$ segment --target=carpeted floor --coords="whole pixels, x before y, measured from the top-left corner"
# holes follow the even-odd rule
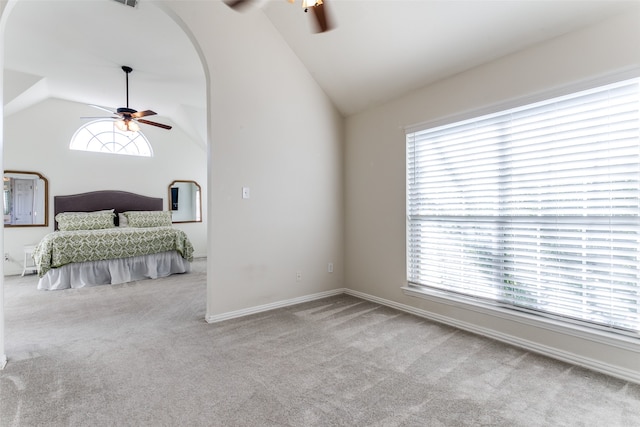
[[[211,325],[205,322],[205,262],[197,261],[191,274],[114,286],[48,292],[35,290],[36,276],[7,278],[5,282],[7,351],[10,362],[0,374],[0,426],[508,426],[640,426],[640,386],[566,364],[349,296],[338,296]]]

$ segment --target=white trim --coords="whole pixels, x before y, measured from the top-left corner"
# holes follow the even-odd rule
[[[501,307],[497,305],[483,302],[462,296],[456,296],[435,290],[419,289],[408,287],[402,287],[403,292],[407,295],[417,297],[487,315],[558,333],[575,337],[606,345],[640,353],[640,339],[595,328],[590,328],[574,323],[536,315]]]
[[[578,355],[514,336],[442,315],[356,291],[345,289],[346,294],[387,306],[460,329],[487,337],[537,353],[575,365],[580,366],[634,383],[640,383],[640,372],[604,363],[600,361]],[[523,318],[515,319],[500,315],[499,317],[534,326],[539,326],[529,319]],[[637,344],[634,348],[621,345],[616,346],[636,351],[640,348]],[[580,334],[575,334],[565,329],[562,333],[585,338]],[[449,300],[449,304],[469,309],[473,308],[460,304],[454,304]],[[609,345],[614,345],[609,341],[598,341],[592,337],[591,340]],[[496,312],[474,310],[495,316]],[[560,330],[547,327],[548,329],[560,332]],[[405,288],[405,293],[412,295],[415,293],[408,293]],[[424,298],[424,295],[415,295]]]
[[[7,363],[7,359],[6,355],[2,354],[1,356],[0,354],[0,370],[3,370],[5,367]]]
[[[460,112],[414,124],[404,126],[403,129],[406,134],[424,130],[487,115],[514,108],[516,108],[554,98],[571,94],[572,93],[610,84],[620,81],[636,78],[640,76],[640,67],[636,66],[628,66],[614,71],[561,85],[553,88],[540,91],[527,95],[518,96],[514,98]]]
[[[285,300],[248,308],[214,315],[207,315],[205,318],[206,322],[210,323],[214,323],[263,312],[307,302],[338,295],[345,293],[345,288],[335,289],[336,290],[327,291]]]

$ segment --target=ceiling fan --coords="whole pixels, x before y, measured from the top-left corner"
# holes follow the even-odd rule
[[[117,128],[123,131],[130,131],[137,132],[140,128],[138,123],[141,123],[169,130],[173,127],[160,123],[147,120],[142,118],[147,116],[156,115],[157,113],[151,110],[139,111],[129,108],[129,86],[128,79],[129,75],[132,71],[132,68],[128,66],[123,66],[120,68],[125,72],[126,80],[126,107],[117,108],[115,111],[98,105],[91,105],[91,106],[114,114],[113,119],[118,119],[114,122]]]
[[[333,29],[333,25],[331,23],[326,10],[326,0],[302,0],[302,6],[305,12],[311,10],[315,18],[316,30],[317,33],[322,33]],[[224,0],[227,5],[233,9],[238,11],[255,2],[255,0]],[[293,4],[295,0],[287,0],[288,2]]]

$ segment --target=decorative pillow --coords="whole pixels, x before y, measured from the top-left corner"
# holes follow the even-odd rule
[[[58,224],[58,229],[61,231],[86,230],[90,230],[111,228],[115,227],[114,219],[115,215],[111,209],[106,211],[86,212],[65,212],[57,214],[55,218]]]
[[[151,227],[172,226],[172,211],[129,211],[124,213],[127,218],[129,227],[143,228],[144,227]]]

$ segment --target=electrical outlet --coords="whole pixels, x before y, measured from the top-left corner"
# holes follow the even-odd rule
[[[296,281],[298,281],[298,282],[302,280],[302,274],[299,270],[296,274]]]
[[[4,255],[4,259],[5,261],[9,261],[10,260],[9,253],[5,253]]]
[[[329,263],[328,266],[328,271],[329,273],[333,273],[334,269],[334,267],[333,263]]]

